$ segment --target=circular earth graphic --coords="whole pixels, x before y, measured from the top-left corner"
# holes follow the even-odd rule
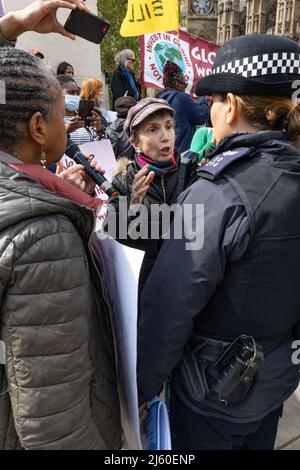
[[[169,60],[177,64],[182,70],[184,75],[186,71],[186,68],[184,60],[180,52],[177,47],[172,45],[168,42],[158,42],[154,47],[154,53],[155,61],[161,73],[163,73],[163,69],[166,62]]]

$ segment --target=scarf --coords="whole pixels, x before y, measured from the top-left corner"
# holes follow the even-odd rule
[[[139,91],[137,87],[134,79],[132,74],[129,72],[125,66],[121,64],[120,67],[122,73],[125,77],[129,83],[131,88],[132,89],[135,100],[138,101],[139,99]]]
[[[174,153],[172,159],[166,162],[156,162],[151,159],[143,154],[141,151],[140,153],[136,154],[135,158],[138,165],[142,168],[147,165],[149,167],[149,171],[154,171],[156,175],[160,176],[164,176],[166,174],[174,171],[177,170],[176,154]]]

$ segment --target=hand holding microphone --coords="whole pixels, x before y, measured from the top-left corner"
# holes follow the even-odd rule
[[[89,195],[94,195],[95,191],[96,183],[84,172],[83,165],[77,164],[74,161],[74,164],[65,169],[61,163],[57,163],[56,175],[65,181],[66,181],[82,191]],[[95,162],[91,160],[89,156],[86,156],[86,158],[95,169],[103,174],[105,173],[105,170],[101,169]]]
[[[75,163],[82,165],[84,167],[84,171],[103,191],[110,197],[114,197],[118,195],[118,194],[114,189],[111,183],[105,178],[103,174],[98,172],[95,168],[92,167],[90,163],[82,153],[77,145],[69,139],[66,151],[67,156],[75,161]]]

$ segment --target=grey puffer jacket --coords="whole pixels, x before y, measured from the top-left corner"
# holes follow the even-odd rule
[[[6,366],[0,365],[0,449],[118,449],[121,443],[121,430],[115,366],[114,346],[109,309],[104,299],[101,281],[88,249],[88,242],[93,224],[92,211],[45,189],[31,179],[0,163],[0,338],[6,345]]]

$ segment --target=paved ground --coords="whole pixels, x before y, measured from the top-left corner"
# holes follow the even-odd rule
[[[276,442],[275,449],[282,450],[300,450],[300,385],[297,391],[293,395],[286,403],[284,409],[283,417],[280,421]]]

